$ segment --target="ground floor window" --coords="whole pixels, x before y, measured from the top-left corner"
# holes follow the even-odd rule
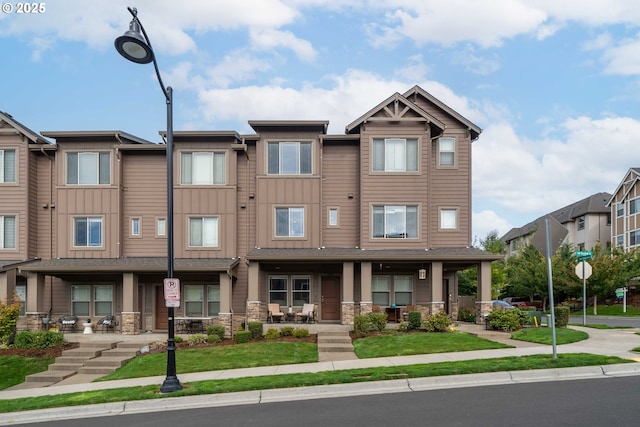
[[[280,275],[269,277],[269,303],[275,304],[276,303],[282,306],[301,306],[311,302],[310,294],[311,290],[310,281],[310,276],[302,275]]]
[[[185,316],[192,317],[217,316],[220,310],[220,284],[202,285],[189,284],[184,286],[184,307]]]
[[[400,306],[409,305],[413,303],[413,276],[409,275],[376,275],[372,277],[372,301],[374,305],[389,306],[393,304]]]
[[[16,293],[21,305],[20,308],[19,316],[25,316],[26,314],[26,285],[16,285]]]
[[[71,288],[71,306],[72,314],[79,317],[102,316],[113,315],[113,285],[73,285]]]

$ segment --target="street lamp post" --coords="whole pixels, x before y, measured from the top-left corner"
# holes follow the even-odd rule
[[[173,220],[173,131],[172,88],[169,86],[165,88],[158,67],[153,49],[145,31],[137,16],[137,9],[128,7],[129,11],[133,17],[128,30],[121,36],[115,39],[115,49],[125,58],[133,62],[143,64],[153,63],[158,81],[166,99],[167,109],[166,150],[167,176],[167,234],[168,248],[167,252],[168,278],[174,278],[174,243]],[[168,310],[168,325],[167,364],[166,377],[160,389],[163,394],[183,389],[176,374],[174,323],[174,307],[170,306]]]

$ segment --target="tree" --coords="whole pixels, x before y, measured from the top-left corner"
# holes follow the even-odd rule
[[[458,272],[458,291],[460,295],[476,295],[477,291],[477,268],[474,267]],[[484,250],[491,253],[504,255],[506,251],[506,244],[498,238],[498,230],[493,230],[488,233],[485,239],[480,239],[478,246]],[[505,284],[505,275],[504,271],[505,263],[501,258],[501,260],[493,261],[491,265],[492,281],[491,290],[492,288],[492,295],[498,295]]]
[[[542,296],[545,300],[545,306],[548,293],[548,278],[545,257],[533,246],[529,244],[525,246],[518,255],[510,257],[506,265],[506,276],[508,284],[506,288],[511,295],[516,296],[528,296],[532,299],[534,295]]]

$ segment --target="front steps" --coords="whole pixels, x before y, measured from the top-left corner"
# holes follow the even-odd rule
[[[348,330],[337,330],[333,331],[317,331],[317,342],[319,361],[321,362],[326,361],[349,360],[357,359]]]

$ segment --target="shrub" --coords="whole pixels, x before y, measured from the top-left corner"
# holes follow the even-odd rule
[[[446,312],[442,311],[435,314],[428,315],[423,323],[423,325],[428,332],[446,332],[451,324],[451,320],[448,316]]]
[[[237,344],[244,343],[248,343],[251,339],[252,335],[250,331],[246,331],[242,330],[243,331],[237,331],[235,336],[235,340]]]
[[[18,348],[50,348],[65,344],[63,332],[43,331],[23,331],[16,334],[14,344]]]
[[[174,336],[174,342],[177,344],[182,342],[185,340],[181,337],[183,336],[176,335],[178,336]]]
[[[213,334],[206,336],[209,338],[207,339],[209,344],[215,344],[221,342],[222,340],[219,335],[215,334]]]
[[[15,333],[21,305],[20,302],[10,303],[12,304],[0,302],[0,345],[5,344],[10,344]]]
[[[529,316],[518,308],[512,309],[495,309],[490,312],[488,316],[489,323],[492,328],[510,331],[516,330],[527,324],[529,321]]]
[[[296,338],[301,338],[308,337],[310,334],[308,329],[300,328],[294,330],[293,335]]]
[[[248,328],[251,333],[251,337],[254,339],[262,338],[263,334],[263,323],[261,322],[249,322],[248,327]]]
[[[208,341],[208,336],[204,334],[193,334],[188,337],[187,341],[190,346],[193,345],[206,344]]]
[[[367,316],[365,315],[356,315],[354,318],[354,333],[357,335],[363,335],[367,333],[369,329],[369,325]]]
[[[377,313],[371,312],[366,315],[369,317],[369,321],[372,329],[376,331],[382,331],[386,328],[387,324],[387,313]]]
[[[407,329],[416,329],[420,328],[422,320],[422,316],[421,312],[416,311],[412,311],[408,313],[408,324]]]
[[[387,320],[387,315],[384,313],[376,313],[371,312],[362,315],[358,315],[354,317],[354,332],[358,335],[363,335],[367,333],[372,330],[377,331],[382,331],[386,328]]]
[[[275,328],[269,328],[266,333],[265,338],[268,339],[276,339],[280,337],[280,335],[281,335],[279,330]]]
[[[288,326],[284,327],[283,326],[280,330],[281,335],[284,336],[293,336],[294,331],[294,327]]]
[[[217,336],[221,339],[220,340],[224,339],[225,335],[225,327],[221,325],[209,325],[206,330],[207,335],[211,336],[213,335]]]
[[[566,306],[557,306],[554,313],[555,317],[555,327],[566,328],[569,322],[570,308]]]
[[[475,322],[475,312],[471,310],[464,308],[460,308],[458,314],[458,321],[469,322]]]

